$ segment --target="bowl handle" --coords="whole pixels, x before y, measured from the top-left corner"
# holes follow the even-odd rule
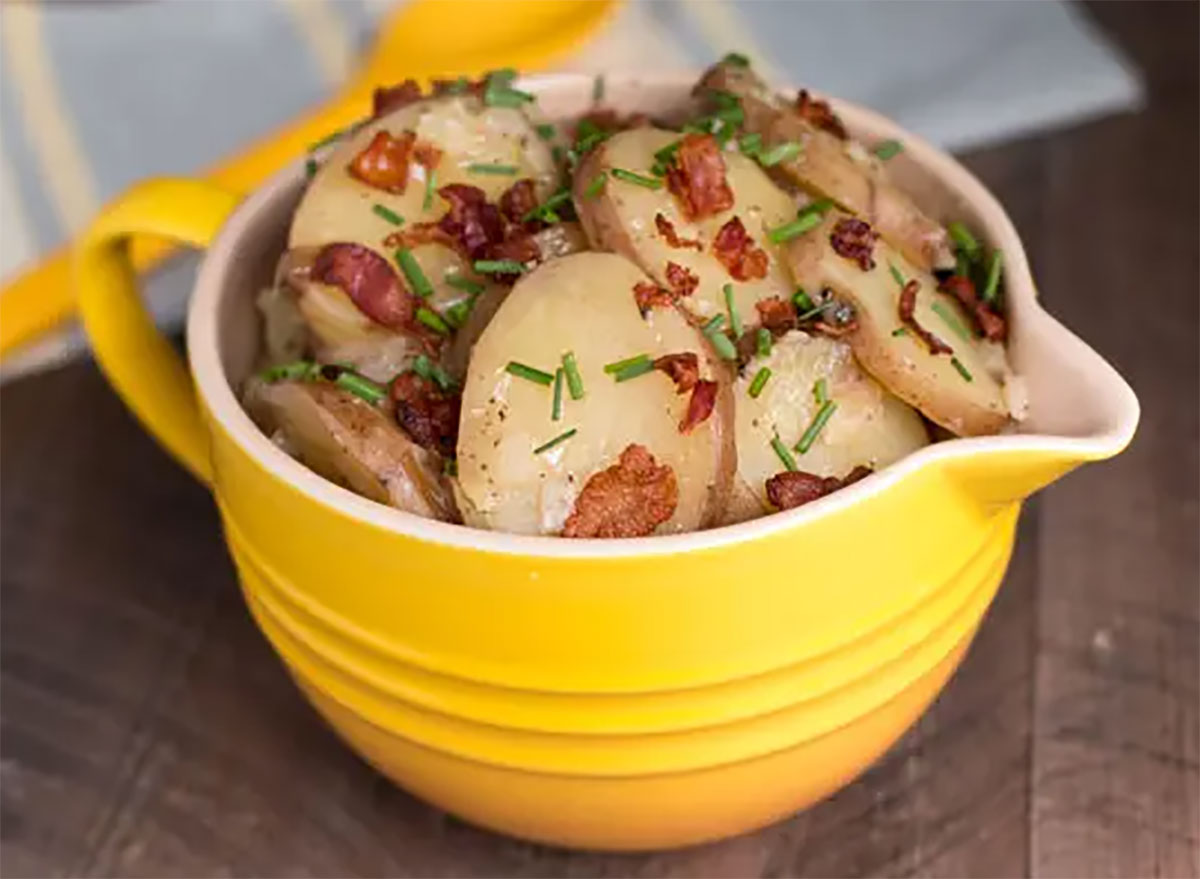
[[[166,449],[203,483],[212,482],[208,440],[185,363],[169,341],[159,332],[140,298],[129,250],[130,239],[138,233],[161,237],[202,248],[208,246],[241,197],[207,183],[178,179],[149,180],[132,188],[104,210],[81,238],[74,255],[75,282],[81,318],[100,366],[122,399]]]

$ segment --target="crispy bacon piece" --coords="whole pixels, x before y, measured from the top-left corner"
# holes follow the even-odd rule
[[[821,477],[811,473],[800,471],[784,471],[769,478],[766,482],[766,490],[769,501],[780,510],[792,509],[815,500],[860,480],[874,472],[869,468],[861,465],[856,467],[845,477],[840,479],[836,477]]]
[[[807,90],[801,89],[798,94],[795,106],[796,111],[801,118],[843,140],[848,138],[847,132],[839,118],[835,114],[827,101],[813,98]]]
[[[710,134],[690,133],[684,137],[667,168],[666,179],[668,188],[680,202],[685,217],[693,221],[714,215],[733,206],[735,197],[726,180],[726,170],[720,147]]]
[[[529,178],[524,178],[515,183],[500,196],[499,205],[502,214],[512,223],[521,224],[524,216],[539,206],[534,181]],[[535,218],[524,225],[532,231],[542,228],[545,224]]]
[[[401,108],[422,99],[423,95],[420,85],[414,79],[408,79],[394,86],[376,88],[373,93],[373,107],[372,116],[377,117]]]
[[[678,297],[685,297],[691,295],[699,285],[699,277],[688,269],[674,262],[667,262],[665,272],[668,284],[673,294]]]
[[[486,87],[486,77],[478,80],[454,79],[433,79],[431,85],[432,95],[436,97],[453,94],[467,94],[482,95]]]
[[[675,294],[649,281],[639,281],[633,288],[634,298],[640,313],[645,317],[653,307],[669,307],[675,302]]]
[[[798,317],[794,304],[777,296],[756,301],[755,306],[758,312],[761,325],[775,334],[783,333],[796,327]]]
[[[655,369],[663,372],[671,378],[675,384],[678,394],[682,394],[694,388],[699,380],[699,360],[698,355],[692,352],[664,355],[654,360],[653,365]]]
[[[423,378],[412,372],[398,374],[393,380],[390,389],[390,395],[395,405],[397,422],[418,445],[445,455],[453,455],[457,437],[461,400],[460,395],[443,392],[434,382]]]
[[[486,253],[489,246],[503,241],[505,236],[505,225],[499,209],[487,201],[486,193],[480,188],[464,184],[450,184],[439,189],[438,194],[449,203],[449,210],[438,222],[439,228],[458,242],[465,253],[472,259],[488,258]]]
[[[576,499],[573,510],[566,521],[562,535],[569,538],[621,538],[647,536],[673,515],[678,503],[678,487],[674,471],[667,465],[659,465],[651,453],[642,445],[632,444],[624,449],[617,463],[591,476]]]
[[[830,240],[833,250],[841,256],[856,262],[863,271],[870,271],[876,266],[873,257],[874,245],[879,236],[867,222],[856,218],[844,217],[836,223],[830,235]]]
[[[393,193],[403,193],[407,187],[409,164],[415,139],[415,133],[407,131],[396,137],[381,129],[375,135],[368,146],[353,159],[346,169],[350,175],[371,187]]]
[[[1003,341],[1007,335],[1006,320],[977,295],[973,282],[967,277],[960,275],[953,275],[942,282],[938,289],[955,297],[974,319],[977,328],[989,341]]]
[[[698,251],[703,250],[700,241],[680,238],[674,226],[668,218],[659,212],[655,216],[655,225],[660,235],[667,241],[668,245],[676,249],[693,248]]]
[[[687,411],[679,426],[680,433],[687,434],[696,426],[704,422],[711,414],[714,408],[718,389],[717,382],[709,380],[700,380],[693,387]]]
[[[763,278],[767,273],[769,258],[765,251],[755,245],[753,240],[748,234],[740,218],[735,216],[724,224],[718,232],[713,242],[713,251],[718,259],[734,279],[741,281]]]
[[[383,246],[390,250],[402,247],[408,249],[421,245],[432,243],[438,243],[453,249],[462,251],[459,241],[439,227],[438,223],[428,222],[426,223],[416,223],[388,234],[383,241]]]
[[[431,170],[436,168],[440,162],[443,152],[440,148],[426,141],[416,141],[412,150],[412,156],[417,162],[426,168]]]
[[[916,296],[920,287],[919,282],[914,279],[908,281],[902,289],[899,301],[899,315],[901,322],[911,329],[913,333],[926,343],[931,354],[953,354],[952,348],[931,332],[920,326],[915,317],[915,310]]]
[[[487,249],[488,259],[503,260],[513,260],[524,264],[539,261],[541,257],[540,247],[532,235],[518,228],[508,232],[503,240],[494,244]]]
[[[315,257],[310,275],[313,280],[339,287],[368,318],[384,326],[398,330],[411,328],[417,303],[414,296],[404,288],[391,264],[383,257],[369,248],[353,243],[331,243],[323,247]]]

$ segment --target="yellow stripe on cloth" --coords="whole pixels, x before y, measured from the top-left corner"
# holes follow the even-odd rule
[[[56,212],[63,229],[77,231],[92,218],[99,206],[95,182],[87,155],[72,123],[47,51],[42,31],[43,13],[36,3],[0,5],[0,33],[12,90],[16,95],[27,138],[37,159],[41,184]]]
[[[298,31],[326,81],[330,85],[339,85],[347,79],[354,66],[355,54],[344,22],[327,0],[283,0],[283,7],[289,12]]]
[[[786,76],[782,75],[778,66],[765,47],[756,40],[750,29],[746,27],[734,6],[724,0],[684,0],[682,7],[691,18],[697,30],[717,58],[731,51],[740,52],[750,58],[758,75],[768,83],[778,84],[786,82]]]

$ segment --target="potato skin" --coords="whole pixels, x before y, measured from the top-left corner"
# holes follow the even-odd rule
[[[612,465],[629,444],[643,444],[660,464],[670,465],[678,481],[679,502],[675,512],[655,533],[690,531],[716,524],[723,512],[733,467],[731,407],[720,398],[712,415],[686,435],[678,432],[690,395],[677,393],[672,380],[657,370],[618,384],[603,366],[633,356],[693,352],[698,355],[702,378],[720,381],[726,397],[728,378],[723,367],[709,358],[702,336],[673,308],[655,308],[643,319],[633,297],[633,286],[647,277],[619,255],[585,252],[546,263],[518,281],[474,347],[464,388],[458,451],[458,501],[467,525],[525,534],[560,534],[583,484],[595,473]],[[562,420],[551,420],[552,389],[506,372],[511,360],[553,374],[568,351],[574,353],[584,385],[584,398],[575,401],[564,391]],[[546,452],[534,454],[534,448],[572,428],[576,435]]]
[[[725,312],[724,285],[733,284],[735,305],[748,323],[755,319],[754,302],[774,296],[790,296],[793,288],[779,248],[767,239],[767,230],[795,218],[795,202],[772,182],[753,161],[737,153],[723,152],[727,181],[734,194],[734,207],[694,223],[682,215],[677,199],[665,187],[654,191],[610,176],[614,167],[649,176],[654,152],[680,139],[680,133],[642,127],[618,133],[594,149],[576,171],[573,184],[575,206],[588,238],[595,249],[619,253],[633,260],[661,286],[667,286],[666,265],[672,261],[699,276],[699,288],[680,303],[692,314],[702,319]],[[765,278],[746,281],[735,280],[715,255],[711,247],[719,229],[735,216],[740,218],[755,245],[766,251],[770,261]],[[656,229],[655,215],[661,212],[682,239],[700,241],[703,250],[671,247]],[[599,195],[587,195],[588,187],[601,172],[609,175]]]

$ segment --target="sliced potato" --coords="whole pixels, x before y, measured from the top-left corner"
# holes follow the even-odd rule
[[[774,296],[789,296],[793,288],[778,247],[767,240],[767,230],[795,218],[796,207],[792,199],[774,184],[754,162],[736,153],[723,152],[727,181],[734,194],[733,208],[693,223],[682,215],[677,199],[666,188],[652,189],[612,177],[612,169],[622,169],[650,177],[655,152],[681,138],[678,133],[643,127],[616,134],[596,148],[581,165],[574,178],[574,197],[577,211],[593,247],[626,255],[663,286],[669,286],[665,268],[670,261],[684,267],[700,278],[696,291],[680,303],[692,313],[704,319],[725,311],[724,285],[733,284],[735,305],[748,323],[755,319],[755,301]],[[765,278],[746,281],[735,280],[715,255],[711,245],[721,227],[735,216],[740,218],[753,242],[767,252],[770,261]],[[662,213],[681,239],[700,242],[702,249],[670,246],[656,227],[656,215]],[[587,189],[601,172],[609,175],[599,195],[588,196]]]
[[[934,220],[924,214],[906,193],[888,181],[885,166],[854,140],[845,141],[802,118],[781,96],[775,94],[749,67],[722,62],[707,70],[699,87],[732,93],[742,101],[745,130],[761,135],[765,150],[791,141],[803,147],[795,157],[775,165],[775,174],[818,196],[827,197],[871,223],[905,258],[925,271],[953,266],[954,261],[945,230]]]
[[[642,353],[650,357],[687,352],[698,354],[702,378],[719,379],[724,367],[710,360],[702,336],[674,309],[655,308],[643,319],[635,303],[633,287],[647,278],[631,263],[619,255],[589,252],[571,255],[540,266],[517,283],[475,345],[464,389],[458,453],[458,499],[466,524],[517,533],[559,534],[588,478],[615,463],[628,445],[640,444],[675,473],[679,501],[673,515],[658,527],[658,533],[689,531],[712,525],[720,519],[733,469],[731,414],[726,397],[705,421],[685,435],[678,430],[689,401],[665,374],[655,371],[618,384],[604,366]],[[506,372],[511,361],[553,374],[567,352],[574,352],[584,387],[584,398],[575,401],[564,389],[562,420],[552,421],[552,388]],[[570,429],[577,433],[546,451],[535,454],[534,449]]]
[[[835,252],[829,239],[834,225],[848,215],[832,210],[818,227],[786,244],[789,263],[798,284],[810,291],[830,290],[835,298],[848,302],[855,308],[857,327],[847,338],[860,364],[891,392],[922,412],[926,417],[958,435],[995,434],[1009,421],[1000,373],[1007,372],[1002,351],[972,334],[970,321],[953,298],[936,290],[934,277],[914,267],[908,260],[881,239],[873,245],[874,268],[865,272],[858,263]],[[899,302],[902,286],[892,274],[893,267],[904,280],[916,279],[920,284],[913,315],[919,325],[953,348],[952,354],[933,354],[922,340],[900,321]]]
[[[846,342],[793,330],[776,341],[769,356],[754,358],[734,387],[738,465],[736,496],[744,500],[731,507],[726,521],[739,521],[770,511],[765,490],[765,480],[786,468],[770,444],[776,435],[790,450],[794,448],[820,409],[815,390],[819,381],[836,408],[806,452],[792,451],[799,470],[822,476],[844,477],[859,465],[879,470],[930,442],[923,420],[913,409],[891,394],[858,367]],[[749,396],[749,388],[757,371],[766,366],[772,373],[756,399]]]
[[[387,413],[332,385],[319,382],[284,381],[270,384],[256,379],[247,384],[246,406],[266,432],[274,435],[287,451],[318,474],[365,497],[427,518],[457,521],[452,490],[442,471],[441,457],[413,443]]]

